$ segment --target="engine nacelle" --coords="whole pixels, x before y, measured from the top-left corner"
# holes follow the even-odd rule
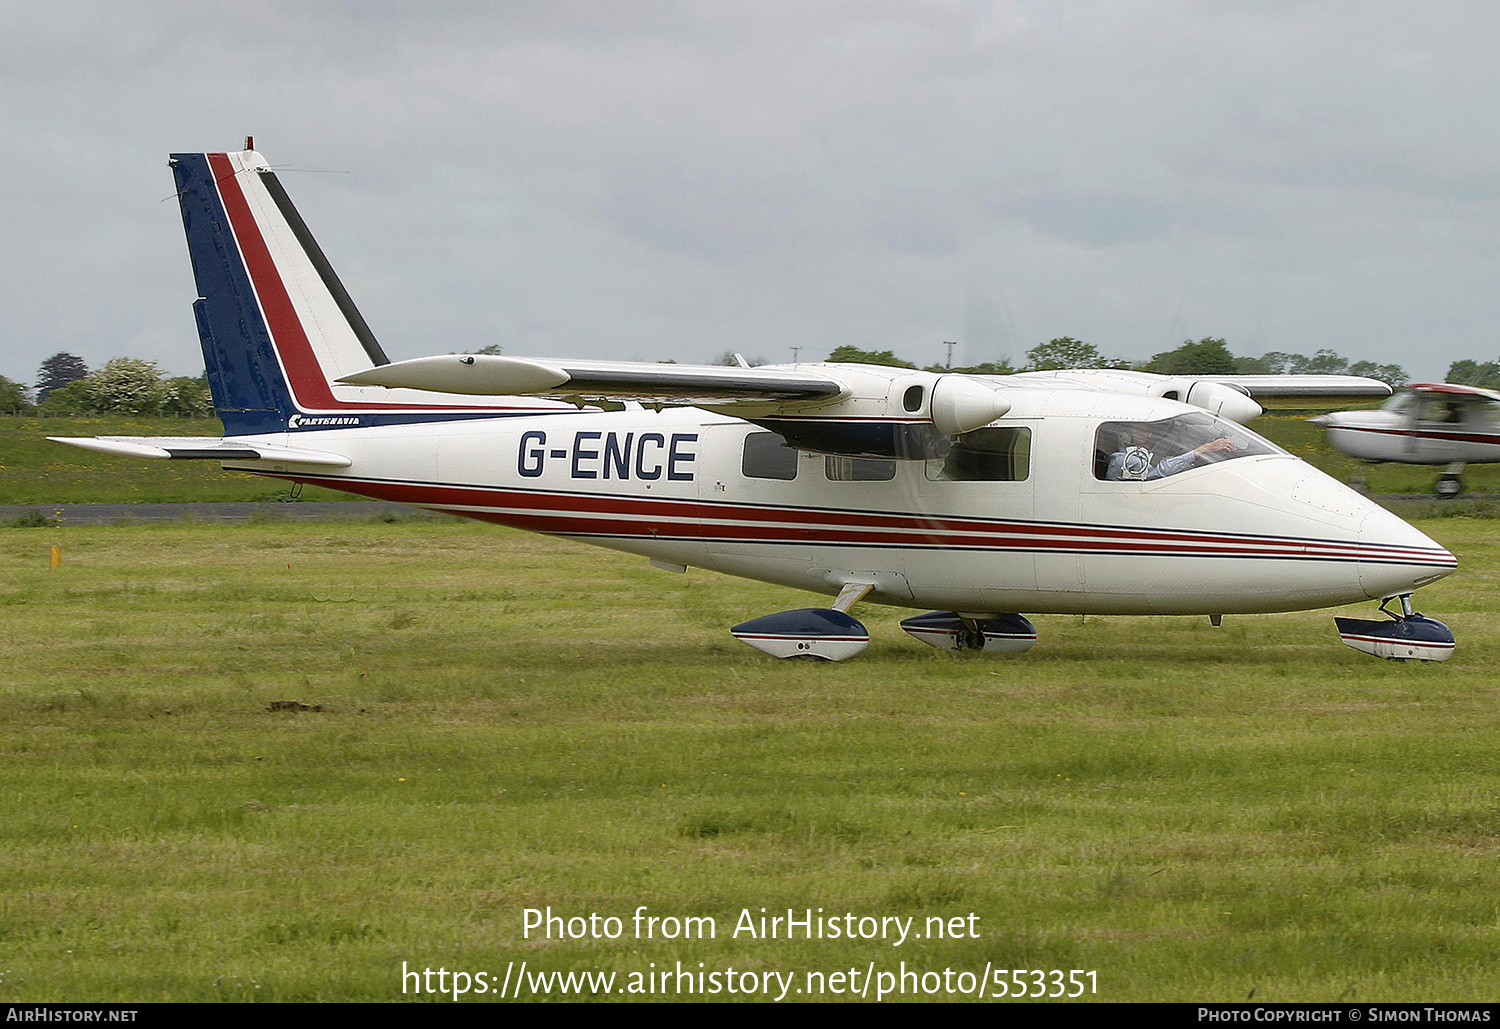
[[[1263,413],[1263,408],[1246,393],[1234,386],[1217,382],[1180,379],[1168,379],[1151,391],[1154,395],[1176,400],[1206,410],[1215,415],[1243,425]]]

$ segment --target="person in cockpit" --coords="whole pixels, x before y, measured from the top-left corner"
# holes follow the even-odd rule
[[[1122,448],[1110,455],[1105,476],[1109,480],[1152,480],[1177,474],[1192,467],[1201,459],[1213,454],[1235,451],[1238,447],[1230,438],[1222,437],[1210,440],[1186,452],[1156,461],[1152,451],[1152,432],[1149,424],[1131,425],[1129,438],[1122,438]]]

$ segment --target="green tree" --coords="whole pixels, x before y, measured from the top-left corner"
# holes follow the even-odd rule
[[[982,375],[1007,375],[1014,374],[1017,370],[1005,358],[997,361],[987,362],[972,366],[958,367],[950,369],[941,369],[961,374]],[[934,368],[928,370],[940,370]]]
[[[38,406],[48,414],[61,415],[87,413],[91,413],[95,410],[88,394],[89,380],[85,378],[52,390]]]
[[[914,363],[897,358],[892,351],[865,351],[850,345],[838,346],[826,359],[835,363],[854,363],[915,369],[917,367]]]
[[[89,370],[86,364],[81,358],[66,352],[58,352],[47,359],[40,365],[36,387],[36,393],[38,404],[44,402],[52,391],[89,376]]]
[[[1098,368],[1112,366],[1094,346],[1071,337],[1059,337],[1027,350],[1027,370],[1057,370]]]
[[[1368,361],[1361,361],[1349,365],[1348,374],[1377,379],[1386,383],[1394,389],[1405,385],[1410,380],[1403,368],[1394,364],[1378,364]]]
[[[140,415],[160,414],[170,395],[170,387],[155,362],[135,358],[121,357],[113,359],[83,382],[87,383],[86,392],[90,409],[97,412],[115,412]]]
[[[1290,373],[1295,365],[1306,360],[1299,355],[1275,351],[1270,351],[1258,358],[1244,357],[1237,359],[1235,371],[1241,374],[1254,374],[1277,375]]]
[[[1450,383],[1472,385],[1487,388],[1500,389],[1500,360],[1481,363],[1466,359],[1451,363],[1445,380]]]
[[[1195,342],[1188,339],[1176,349],[1156,354],[1145,366],[1143,370],[1169,375],[1210,375],[1233,374],[1238,370],[1238,360],[1222,338],[1207,337]]]
[[[0,375],[0,413],[13,414],[24,412],[33,408],[28,395],[29,391],[25,386]]]
[[[1300,364],[1292,370],[1300,374],[1347,374],[1349,369],[1348,361],[1334,351],[1327,349],[1320,349],[1310,358],[1304,358]]]
[[[184,377],[176,377],[166,381],[167,391],[161,407],[162,414],[186,417],[211,417],[214,413],[214,406],[205,375],[198,378]]]

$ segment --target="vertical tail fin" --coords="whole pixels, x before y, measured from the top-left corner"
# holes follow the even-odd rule
[[[229,436],[404,422],[511,416],[572,410],[568,404],[531,398],[463,404],[447,394],[337,383],[337,379],[390,362],[269,166],[257,151],[172,155],[171,160],[198,293],[194,308],[213,399]]]
[[[175,154],[171,160],[199,297],[194,308],[215,405],[229,434],[274,432],[297,426],[301,414],[336,411],[357,397],[339,398],[329,383],[335,377],[389,362],[271,169],[258,153],[246,151],[215,154]]]

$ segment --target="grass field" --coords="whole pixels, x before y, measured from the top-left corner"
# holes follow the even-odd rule
[[[157,502],[268,501],[289,499],[290,483],[226,471],[211,461],[148,461],[119,458],[46,441],[46,436],[140,435],[221,435],[219,420],[153,419],[108,417],[48,418],[0,416],[0,504],[52,504]],[[1342,481],[1362,478],[1369,492],[1381,494],[1431,494],[1441,468],[1362,464],[1327,447],[1322,429],[1307,422],[1304,415],[1269,414],[1253,422],[1253,429]],[[1464,473],[1465,491],[1480,494],[1500,493],[1500,465],[1478,465]],[[308,501],[350,499],[348,495],[308,486],[300,496]]]
[[[730,623],[821,600],[697,571],[668,576],[640,559],[460,522],[0,529],[0,1001],[400,1000],[403,968],[485,973],[491,991],[510,969],[616,973],[615,992],[661,970],[793,974],[788,1000],[817,972],[937,973],[962,986],[989,969],[1095,970],[1098,1000],[1492,1000],[1500,991],[1500,690],[1496,683],[1500,558],[1492,522],[1447,517],[1421,526],[1460,557],[1460,572],[1419,594],[1419,606],[1455,628],[1460,649],[1447,664],[1378,662],[1339,645],[1328,612],[1207,619],[1037,617],[1041,640],[1032,653],[1001,659],[942,655],[903,636],[895,609],[860,608],[875,640],[862,658],[834,666],[772,661],[729,638]],[[836,915],[960,919],[961,939],[763,939],[731,935],[742,910]],[[550,907],[556,915],[620,917],[620,939],[526,939],[524,911]],[[715,939],[637,939],[630,916],[643,904],[653,915],[715,919]]]

